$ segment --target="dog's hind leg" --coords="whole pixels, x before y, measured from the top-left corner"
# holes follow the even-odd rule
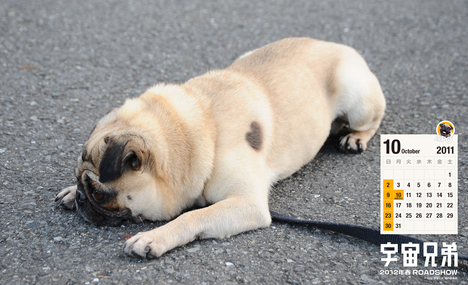
[[[342,120],[347,121],[352,132],[340,138],[339,143],[339,149],[346,153],[360,153],[366,150],[368,141],[373,137],[379,126],[385,111],[385,99],[379,83],[376,77],[370,70],[362,57],[354,51],[348,53],[344,56],[340,66],[335,75],[334,82],[336,90],[335,115],[338,120]]]

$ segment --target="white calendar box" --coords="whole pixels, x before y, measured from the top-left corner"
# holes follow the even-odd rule
[[[458,170],[457,166],[458,136],[453,134],[449,139],[436,135],[396,135],[381,135],[381,234],[458,234]]]

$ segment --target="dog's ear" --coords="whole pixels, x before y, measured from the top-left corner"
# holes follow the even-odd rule
[[[143,142],[141,138],[133,137],[110,138],[112,137],[104,139],[107,145],[99,165],[99,182],[104,183],[118,179],[126,171],[131,170],[136,171],[142,168],[145,151]]]

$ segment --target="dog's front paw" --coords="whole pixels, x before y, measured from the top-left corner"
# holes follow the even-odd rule
[[[366,144],[359,136],[354,133],[349,133],[349,134],[340,138],[338,144],[338,149],[343,152],[346,153],[361,153],[366,150]]]
[[[124,249],[125,253],[131,256],[141,258],[147,258],[147,259],[160,257],[164,253],[170,249],[171,249],[168,245],[166,238],[162,236],[157,234],[157,229],[151,231],[145,232],[141,232],[126,241],[124,245]]]
[[[76,185],[65,188],[56,195],[55,202],[58,202],[60,207],[61,206],[65,209],[69,210],[73,210],[76,209],[75,201],[76,193],[77,186]]]

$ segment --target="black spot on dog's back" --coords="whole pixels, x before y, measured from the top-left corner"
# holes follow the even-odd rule
[[[246,135],[246,139],[249,144],[254,150],[258,151],[261,149],[263,137],[261,127],[259,123],[255,121],[253,121],[250,126],[251,130]]]
[[[107,144],[107,147],[101,160],[99,167],[99,182],[104,183],[114,180],[118,178],[123,174],[124,170],[123,159],[124,151],[126,144],[123,142],[116,141],[110,138]]]

